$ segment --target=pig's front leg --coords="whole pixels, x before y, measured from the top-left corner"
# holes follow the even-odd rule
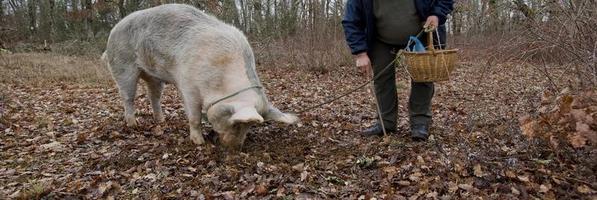
[[[201,112],[196,112],[198,116],[189,117],[190,131],[190,138],[195,144],[200,145],[204,144],[204,139],[202,133],[201,116]]]
[[[205,143],[202,133],[202,126],[201,121],[202,117],[201,108],[201,103],[197,97],[199,95],[195,95],[191,92],[185,92],[183,89],[182,93],[185,107],[185,111],[187,115],[189,121],[190,131],[190,138],[192,142],[198,145],[201,145]]]

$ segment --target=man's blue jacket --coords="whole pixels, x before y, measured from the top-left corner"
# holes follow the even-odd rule
[[[348,0],[346,5],[344,18],[343,18],[342,22],[347,43],[351,49],[351,54],[356,54],[370,50],[369,47],[376,38],[375,17],[373,11],[373,0]],[[453,0],[414,0],[417,13],[419,16],[422,22],[426,20],[428,16],[434,15],[438,17],[440,26],[438,27],[441,43],[445,43],[446,34],[445,25],[447,15],[450,14],[453,9]]]

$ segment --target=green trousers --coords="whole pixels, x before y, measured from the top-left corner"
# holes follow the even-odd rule
[[[391,67],[382,72],[387,65],[395,59],[395,53],[404,48],[404,46],[396,46],[387,44],[380,41],[376,41],[369,52],[369,56],[372,63],[374,76],[382,73],[378,79],[374,80],[375,93],[380,107],[384,125],[386,129],[392,130],[396,130],[397,126],[398,103],[396,83],[396,77],[395,68]],[[411,90],[408,104],[410,125],[431,123],[432,114],[431,107],[432,98],[434,94],[434,85],[432,82],[420,83],[411,82]]]

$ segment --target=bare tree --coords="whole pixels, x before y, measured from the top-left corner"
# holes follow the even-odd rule
[[[53,43],[56,36],[56,32],[54,24],[56,19],[55,18],[55,0],[48,0],[49,8],[49,12],[50,20],[49,18],[50,34],[50,39]]]
[[[4,24],[4,11],[5,13],[4,9],[5,11],[4,6],[4,0],[0,0],[0,24]]]
[[[37,20],[36,22],[37,16],[37,7],[36,0],[28,0],[27,3],[28,13],[29,21],[28,30],[29,28],[30,39],[33,40],[37,29]]]
[[[90,0],[84,0],[84,19],[84,25],[86,33],[86,38],[89,39],[94,38],[93,23],[94,14],[92,6],[92,1]]]

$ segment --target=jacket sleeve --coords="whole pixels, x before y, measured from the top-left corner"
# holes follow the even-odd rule
[[[435,0],[435,3],[432,7],[430,14],[438,17],[440,25],[445,23],[447,19],[447,15],[451,13],[453,9],[453,0]]]
[[[368,49],[367,45],[366,28],[366,20],[364,16],[363,6],[360,0],[348,0],[345,9],[345,14],[342,23],[345,35],[346,42],[350,48],[353,55],[366,51]]]

